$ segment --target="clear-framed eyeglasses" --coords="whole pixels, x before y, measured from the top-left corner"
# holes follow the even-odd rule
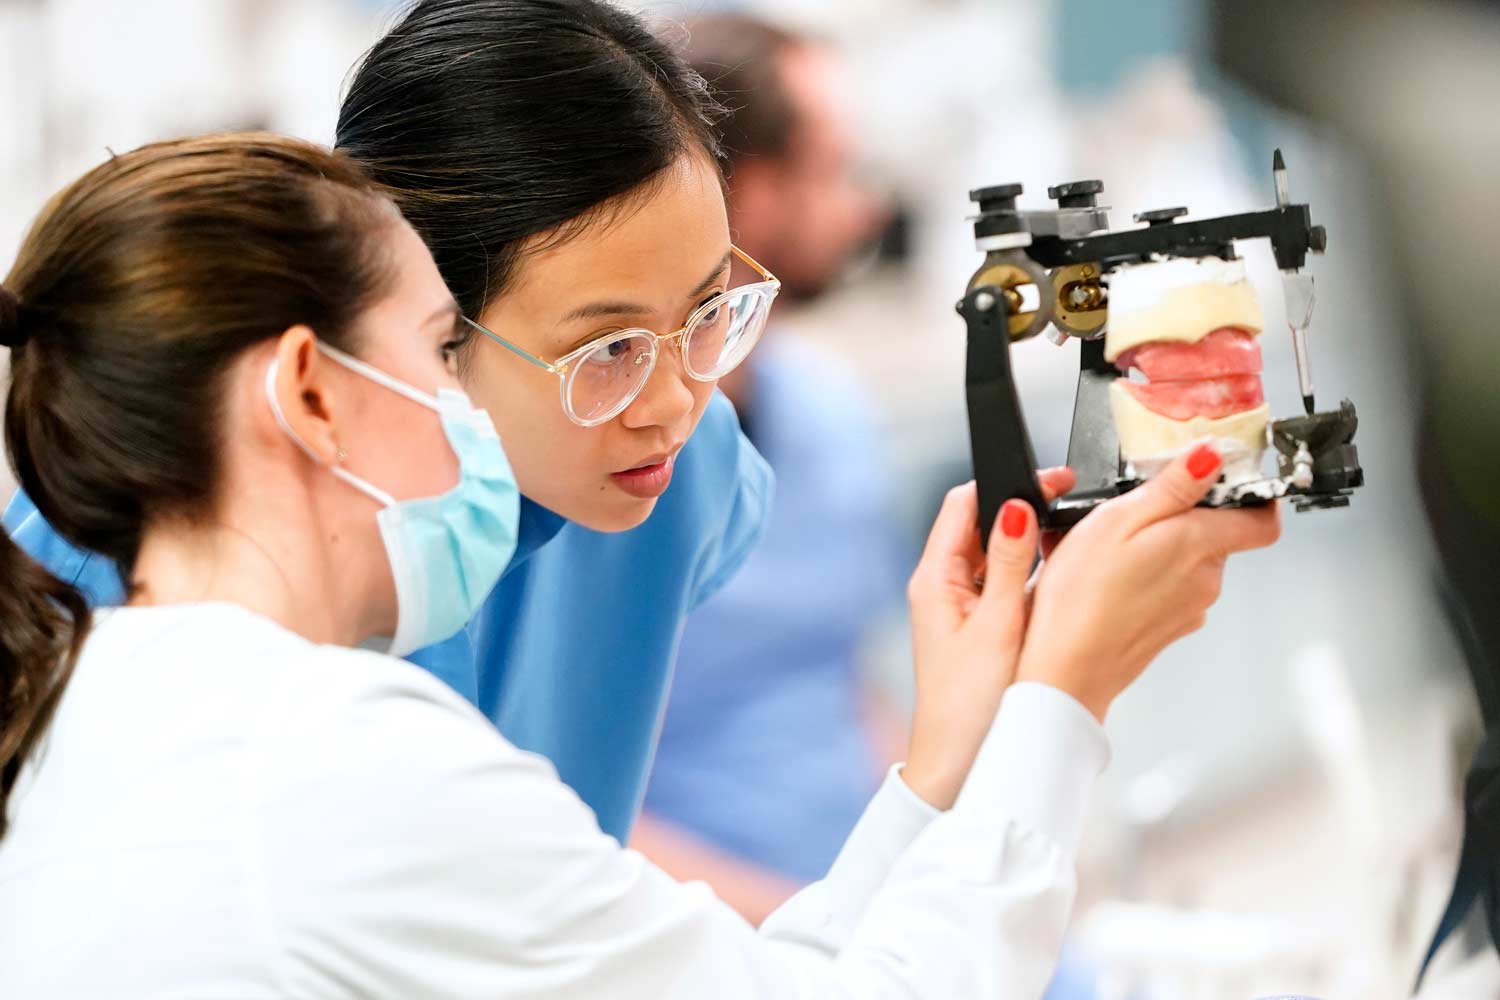
[[[732,255],[760,275],[762,280],[720,292],[693,310],[682,328],[663,335],[640,327],[609,332],[577,348],[553,362],[547,362],[469,318],[464,322],[525,360],[558,376],[563,410],[574,423],[587,427],[597,426],[620,414],[640,393],[654,370],[662,342],[675,341],[687,375],[699,381],[716,381],[740,365],[761,336],[773,301],[782,285],[772,274],[737,247],[731,247]]]

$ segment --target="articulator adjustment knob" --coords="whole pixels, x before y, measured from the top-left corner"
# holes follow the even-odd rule
[[[1136,213],[1133,217],[1136,222],[1143,222],[1153,227],[1170,223],[1177,218],[1186,215],[1188,211],[1187,207],[1180,206],[1168,208],[1158,209]]]
[[[1103,192],[1103,183],[1098,180],[1085,180],[1048,187],[1048,197],[1058,202],[1060,208],[1090,208],[1097,207],[1097,195]]]
[[[972,201],[978,202],[981,214],[988,214],[992,212],[1016,212],[1016,200],[1023,192],[1023,186],[1019,184],[1007,184],[986,187],[972,190],[969,196]]]
[[[980,213],[974,220],[974,234],[981,250],[1008,248],[1027,245],[1030,238],[1025,219],[1015,203],[1024,190],[1021,184],[1006,184],[976,189],[970,192],[970,199],[979,203]]]

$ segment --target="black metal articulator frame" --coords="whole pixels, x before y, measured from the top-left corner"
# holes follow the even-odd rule
[[[1056,318],[1060,329],[1068,302],[1088,300],[1103,310],[1108,291],[1099,280],[1117,267],[1163,258],[1212,255],[1232,260],[1235,241],[1267,238],[1284,275],[1294,275],[1305,265],[1307,253],[1322,253],[1327,244],[1323,227],[1313,225],[1308,205],[1283,203],[1269,210],[1206,219],[1176,221],[1187,209],[1173,208],[1137,214],[1146,227],[1109,232],[1105,209],[1096,206],[1102,183],[1085,180],[1048,189],[1060,207],[1047,211],[1022,211],[1015,206],[1021,185],[984,188],[970,194],[981,206],[975,225],[976,242],[988,254],[957,307],[967,326],[966,390],[974,471],[979,493],[981,538],[987,540],[999,507],[1007,498],[1022,498],[1034,507],[1044,528],[1059,531],[1077,523],[1091,508],[1140,484],[1124,475],[1108,400],[1108,385],[1120,374],[1105,360],[1102,315],[1089,334],[1070,326],[1065,332],[1081,337],[1079,378],[1067,460],[1079,476],[1072,493],[1049,503],[1043,498],[1033,449],[1020,404],[1010,354],[1012,343],[1034,336]],[[1353,404],[1345,400],[1337,410],[1273,421],[1271,434],[1280,472],[1299,511],[1347,505],[1350,491],[1364,482],[1353,440],[1358,421]],[[1246,495],[1216,499],[1219,506],[1265,502],[1265,498]],[[1036,285],[1039,301],[1029,309],[1017,289],[1028,283]],[[1277,153],[1278,195],[1285,195],[1284,167]],[[1053,284],[1081,273],[1090,275],[1092,283]],[[1289,482],[1301,462],[1298,484]],[[1311,395],[1303,394],[1311,412]]]

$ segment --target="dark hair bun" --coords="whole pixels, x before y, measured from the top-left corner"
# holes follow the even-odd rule
[[[0,345],[7,347],[19,347],[25,340],[21,328],[21,304],[18,298],[9,290],[0,285]]]

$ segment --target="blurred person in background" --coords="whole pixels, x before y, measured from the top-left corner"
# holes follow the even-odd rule
[[[753,922],[761,920],[797,888],[823,876],[899,746],[905,721],[861,672],[860,647],[878,621],[900,601],[907,544],[893,518],[892,466],[878,440],[874,412],[857,379],[837,354],[773,329],[748,362],[719,383],[735,404],[743,429],[777,474],[777,496],[762,539],[737,576],[689,617],[645,802],[631,844],[678,877],[702,879]],[[888,217],[883,203],[856,176],[858,154],[840,59],[832,47],[758,18],[723,13],[688,21],[680,50],[730,113],[721,124],[732,232],[738,244],[783,280],[783,305],[810,304],[843,276],[851,259],[877,235]],[[1088,996],[1085,975],[1067,962],[1051,996]]]
[[[742,427],[777,475],[777,493],[765,534],[737,576],[689,618],[635,846],[683,877],[705,879],[755,922],[797,889],[825,872],[872,789],[878,785],[903,723],[876,702],[860,674],[859,648],[871,625],[901,599],[907,546],[890,518],[888,471],[861,388],[838,356],[774,331],[722,388],[735,404]],[[685,24],[682,52],[730,114],[721,122],[732,234],[742,247],[781,278],[783,304],[809,303],[840,278],[853,255],[878,235],[886,217],[883,204],[855,178],[855,142],[840,99],[840,65],[830,48],[749,16],[707,15]]]

